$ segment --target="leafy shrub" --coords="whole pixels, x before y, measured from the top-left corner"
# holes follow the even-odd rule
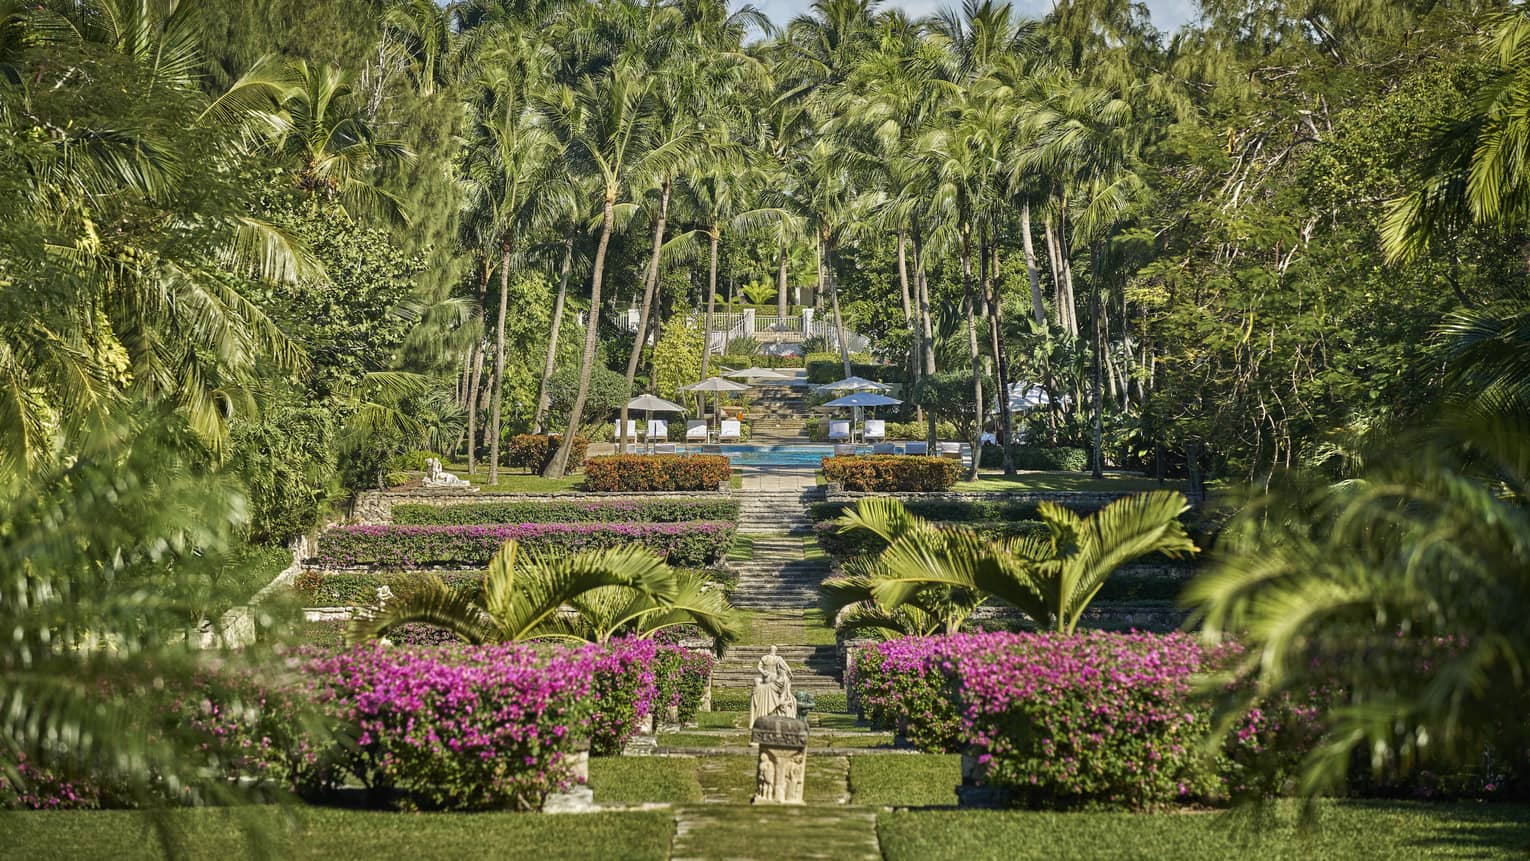
[[[485,565],[506,540],[518,539],[526,552],[576,551],[640,543],[676,566],[704,567],[723,557],[736,529],[731,522],[697,521],[684,523],[598,523],[508,524],[465,526],[341,526],[328,530],[319,536],[318,560],[323,567],[342,568],[377,565],[399,568]]]
[[[629,397],[625,376],[606,367],[598,365],[593,367],[582,416],[582,425],[591,426],[605,425],[605,433],[610,434],[612,425],[605,422]],[[566,428],[577,392],[580,370],[577,366],[557,370],[549,380],[548,390],[549,404],[548,427]]]
[[[932,457],[897,455],[872,455],[868,456],[836,456],[823,459],[823,469],[826,480],[840,484],[845,490],[861,492],[927,492],[948,490],[957,480],[961,465],[954,460]]]
[[[52,769],[41,767],[30,761],[22,754],[11,760],[0,757],[0,810],[16,809],[37,810],[75,810],[96,808],[100,803],[100,790],[86,781],[73,780]],[[14,780],[9,776],[13,771],[19,780]]]
[[[599,492],[684,491],[713,491],[730,480],[732,471],[729,458],[718,455],[612,455],[588,458],[585,462],[585,490]]]
[[[1019,470],[1082,471],[1089,469],[1089,454],[1085,449],[1074,447],[1060,447],[1050,448],[1021,445],[1011,445],[1013,463]],[[1000,446],[989,444],[982,447],[980,466],[986,468],[996,468],[1002,466],[1003,454]]]
[[[385,468],[391,471],[425,471],[428,467],[428,460],[432,458],[444,461],[439,453],[423,450],[413,450],[389,457],[385,464]]]
[[[914,421],[904,422],[888,421],[886,425],[887,440],[904,440],[919,441],[926,439],[927,427],[925,423]],[[827,442],[830,418],[815,416],[807,419],[804,424],[804,428],[810,440],[816,442]],[[937,422],[937,438],[947,440],[958,439],[959,433],[955,425],[947,421]]]
[[[658,649],[655,673],[657,684],[656,702],[662,717],[668,708],[675,707],[680,723],[694,720],[708,685],[715,660],[711,654],[664,644]]]
[[[367,572],[361,571],[327,572],[309,569],[299,573],[293,582],[293,590],[307,607],[335,607],[367,605],[377,601],[377,590],[385,586],[395,593],[421,574],[403,571]],[[482,590],[484,571],[446,571],[433,573],[439,577],[452,589],[476,601]],[[396,643],[399,639],[390,635]]]
[[[1039,503],[1031,502],[1010,502],[975,499],[910,499],[903,502],[910,514],[936,522],[961,523],[992,521],[1014,521],[1035,519]],[[821,502],[810,505],[810,515],[816,521],[832,520],[842,515],[849,505],[841,502]],[[1082,513],[1085,509],[1067,506]]]
[[[297,405],[286,396],[263,413],[258,422],[237,418],[230,423],[231,470],[238,475],[249,492],[251,517],[248,538],[253,543],[281,544],[313,528],[339,493],[340,478],[337,457],[337,429],[333,410],[326,406]]]
[[[734,499],[648,498],[642,499],[557,500],[541,501],[470,503],[442,506],[417,504],[395,505],[392,510],[392,522],[401,525],[468,525],[501,523],[640,522],[737,521],[740,504]]]
[[[511,438],[506,454],[505,466],[526,468],[529,472],[540,473],[551,461],[561,443],[562,434],[519,434]],[[572,445],[569,460],[570,465],[582,463],[589,445],[589,438],[582,436],[576,436]]]
[[[595,653],[592,674],[593,713],[591,718],[590,751],[593,756],[619,754],[627,742],[638,729],[643,719],[652,713],[657,693],[657,660],[658,646],[651,640],[631,638],[612,643],[610,648],[587,647],[586,651]]]

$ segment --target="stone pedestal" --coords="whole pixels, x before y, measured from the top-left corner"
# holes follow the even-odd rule
[[[979,808],[1000,808],[1008,806],[1010,794],[1006,787],[989,785],[986,783],[987,767],[978,761],[977,755],[969,751],[964,751],[961,758],[961,771],[962,781],[956,792],[959,806]]]
[[[808,734],[806,721],[778,715],[767,715],[756,719],[752,728],[752,742],[759,747],[757,770],[757,790],[752,802],[758,804],[802,804]]]
[[[655,722],[652,711],[640,721],[639,728],[627,742],[622,751],[623,755],[645,755],[653,753],[657,748],[657,735],[655,731]]]
[[[588,785],[589,765],[589,744],[586,740],[573,752],[569,755],[567,761],[573,785],[563,792],[549,794],[544,800],[543,811],[549,813],[568,813],[589,812],[596,809],[593,796],[593,789]]]

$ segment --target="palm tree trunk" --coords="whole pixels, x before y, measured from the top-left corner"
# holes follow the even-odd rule
[[[1094,318],[1093,322],[1095,346],[1094,353],[1094,379],[1092,403],[1093,411],[1093,441],[1092,474],[1095,479],[1102,478],[1103,466],[1102,415],[1103,331],[1100,311],[1099,290],[1091,284],[1091,311]]]
[[[777,298],[778,316],[783,322],[788,314],[788,266],[787,247],[784,241],[779,251],[778,278],[778,294]]]
[[[847,378],[852,375],[851,364],[832,266],[832,248],[826,239],[820,239],[820,281],[827,286],[834,322],[838,346],[844,371]]]
[[[979,303],[973,293],[973,279],[970,242],[970,229],[964,226],[961,239],[961,261],[969,346],[973,384],[975,416],[971,463],[968,472],[968,481],[975,480],[979,469],[984,421],[984,404],[982,392],[982,365],[976,330],[976,319]]]
[[[630,401],[636,372],[647,336],[658,275],[659,259],[667,218],[667,210],[671,189],[671,179],[667,174],[661,186],[661,202],[654,225],[650,257],[645,273],[643,296],[637,330],[626,371],[626,395]],[[626,453],[625,429],[629,414],[625,402],[620,410],[618,427],[624,432],[618,433],[618,452]]]
[[[479,389],[483,356],[482,337],[480,336],[473,345],[469,362],[471,376],[467,401],[468,421],[466,433],[468,471],[470,475],[476,475],[477,426]],[[478,290],[477,305],[482,319],[488,282],[493,272],[492,258],[485,258]]]
[[[1020,218],[1021,226],[1022,245],[1025,258],[1033,308],[1033,317],[1039,325],[1045,326],[1047,321],[1043,295],[1041,289],[1037,261],[1033,243],[1029,201],[1022,205]]]
[[[1014,476],[1015,468],[1010,443],[1012,437],[1013,417],[1008,395],[1009,390],[1008,369],[1003,348],[1000,285],[997,275],[999,263],[997,242],[990,242],[985,255],[984,274],[984,293],[990,309],[989,317],[992,353],[994,357],[998,401],[1000,406],[1001,432],[998,436],[1003,458],[1003,469],[1006,476]]]
[[[912,223],[911,240],[914,256],[914,277],[917,299],[924,378],[932,378],[936,372],[928,283],[925,266],[921,231],[916,217]],[[934,454],[937,441],[937,417],[932,410],[926,413],[927,429],[927,442],[930,453]]]
[[[580,378],[566,431],[556,452],[542,474],[547,478],[560,478],[565,474],[570,453],[581,422],[598,344],[598,321],[604,265],[613,225],[615,196],[613,192],[608,192],[604,202],[602,227],[592,267],[590,314],[582,354]]]
[[[508,297],[508,285],[512,246],[507,240],[502,246],[499,305],[496,326],[496,348],[494,377],[491,381],[494,388],[492,403],[490,458],[488,482],[491,486],[496,485],[499,477],[503,375],[505,362],[505,332]]]
[[[919,334],[914,325],[906,252],[907,239],[906,232],[900,229],[897,235],[897,262],[903,314],[905,322],[913,336],[909,367],[911,371],[910,382],[917,382],[919,366]]]
[[[702,379],[706,379],[708,375],[711,346],[711,330],[714,318],[718,266],[720,235],[719,226],[713,223],[709,235],[710,242],[707,302],[704,323],[704,341],[700,374]],[[698,404],[702,403],[703,396],[698,394]]]
[[[542,377],[540,381],[536,410],[533,423],[535,433],[540,434],[544,433],[544,424],[550,404],[549,393],[550,378],[555,371],[556,351],[561,329],[561,319],[565,308],[567,289],[571,273],[574,239],[574,232],[571,228],[564,240],[564,255],[560,270],[559,290],[556,295]]]

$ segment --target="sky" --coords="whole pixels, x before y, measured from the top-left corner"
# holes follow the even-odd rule
[[[1196,0],[1145,0],[1154,24],[1159,30],[1172,33],[1194,16],[1197,5]],[[810,7],[811,0],[753,0],[754,5],[762,10],[779,26]],[[905,9],[912,17],[921,17],[947,6],[959,7],[961,0],[887,0],[884,5]],[[1018,12],[1029,17],[1039,18],[1050,12],[1053,4],[1048,0],[1013,0],[1013,4]]]

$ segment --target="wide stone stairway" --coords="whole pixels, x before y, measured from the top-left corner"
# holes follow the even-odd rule
[[[785,659],[792,670],[792,685],[794,690],[803,690],[816,693],[841,691],[839,658],[835,646],[784,645],[777,645],[779,655]],[[769,651],[769,645],[740,645],[731,647],[713,670],[713,686],[718,688],[751,689],[755,682],[756,667],[760,658]]]
[[[809,441],[805,427],[805,422],[808,412],[806,400],[800,392],[783,386],[771,386],[760,389],[749,412],[750,424],[750,443],[767,445],[778,444],[805,443]]]
[[[819,585],[830,572],[826,557],[806,558],[803,538],[792,535],[759,535],[753,537],[753,555],[750,559],[730,562],[730,567],[739,575],[731,600],[735,607],[753,610],[776,610],[810,608],[818,605]]]
[[[812,521],[808,513],[808,506],[826,499],[823,488],[811,486],[812,476],[809,471],[807,487],[769,489],[768,481],[762,477],[758,487],[752,487],[748,477],[745,478],[745,487],[738,497],[740,501],[739,532],[745,535],[809,534],[812,530]]]

